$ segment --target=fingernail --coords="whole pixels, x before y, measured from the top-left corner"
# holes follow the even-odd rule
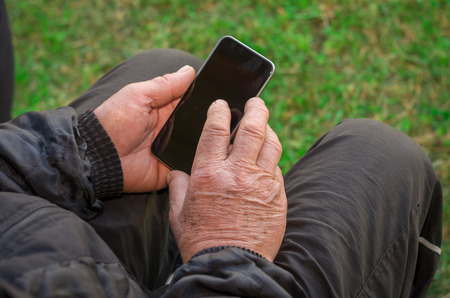
[[[190,69],[191,66],[187,65],[184,66],[177,71],[178,72],[184,72]]]
[[[260,97],[253,97],[251,98],[247,101],[261,102],[265,103],[264,102]]]
[[[218,99],[213,103],[223,105],[228,107],[228,105],[227,101],[226,101],[222,99]]]

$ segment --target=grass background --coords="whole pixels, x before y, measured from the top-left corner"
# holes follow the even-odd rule
[[[430,297],[450,297],[450,199],[449,195],[450,173],[450,0],[413,0],[283,1],[254,1],[248,0],[226,1],[160,1],[126,0],[115,1],[87,0],[70,1],[64,0],[6,0],[14,38],[16,67],[16,88],[13,112],[15,116],[29,110],[52,109],[66,104],[78,96],[107,71],[125,59],[142,50],[163,47],[172,47],[190,52],[204,59],[221,36],[227,34],[233,35],[274,61],[278,70],[262,95],[271,112],[270,124],[278,134],[285,149],[280,164],[284,172],[297,160],[320,135],[344,118],[367,117],[383,121],[413,137],[427,152],[444,185],[444,241],[441,262],[430,292]]]

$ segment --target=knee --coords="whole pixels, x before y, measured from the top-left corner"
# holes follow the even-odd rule
[[[146,65],[150,68],[157,68],[161,66],[165,68],[173,69],[174,72],[181,66],[190,65],[198,71],[203,62],[202,60],[195,56],[187,52],[181,50],[169,48],[158,48],[144,51],[137,54],[130,58],[129,61],[138,66]]]
[[[394,161],[398,165],[403,165],[408,167],[420,164],[422,166],[431,167],[431,164],[426,154],[419,144],[410,137],[396,129],[382,122],[372,119],[349,119],[343,121],[337,125],[324,136],[325,140],[341,140],[345,147],[350,151],[359,156],[364,155],[376,156],[381,159]]]
[[[408,148],[415,148],[421,150],[419,145],[410,137],[398,130],[384,123],[377,120],[364,118],[360,118],[358,119],[348,119],[344,120],[335,126],[330,132],[331,135],[343,135],[350,138],[354,138],[355,144],[359,147],[366,143],[369,145],[378,147],[377,145],[382,147],[391,146],[397,147],[399,150],[403,147]]]
[[[337,129],[338,131],[350,134],[355,135],[379,138],[388,138],[393,135],[398,136],[398,134],[402,134],[401,132],[386,124],[380,121],[374,119],[364,118],[357,118],[355,119],[346,119],[337,124],[334,129]]]

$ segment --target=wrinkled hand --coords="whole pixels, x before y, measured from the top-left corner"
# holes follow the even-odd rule
[[[281,145],[276,135],[267,124],[269,113],[263,101],[258,98],[252,98],[247,103],[234,143],[230,146],[230,109],[225,101],[219,100],[213,103],[208,111],[208,116],[198,145],[191,176],[179,171],[174,171],[167,175],[170,198],[170,223],[184,262],[188,261],[194,254],[208,247],[227,245],[241,246],[259,253],[267,259],[273,261],[279,249],[285,230],[287,205],[282,174],[278,164],[282,150]]]
[[[135,83],[126,86],[119,91],[97,108],[94,112],[109,135],[118,151],[122,166],[124,178],[124,192],[144,192],[156,190],[166,186],[165,177],[169,170],[150,153],[150,145],[174,109],[180,98],[187,89],[195,76],[195,70],[187,65],[175,73],[169,74],[147,81]]]

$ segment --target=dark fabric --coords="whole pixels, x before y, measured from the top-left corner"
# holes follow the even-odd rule
[[[5,298],[16,297],[29,298],[32,297],[28,295],[28,294],[2,279],[0,277],[0,297]]]
[[[89,112],[78,122],[74,109],[67,107],[53,111],[26,113],[0,126],[0,289],[3,296],[24,297],[23,292],[32,296],[46,297],[61,296],[94,297],[146,297],[146,289],[138,284],[107,245],[85,220],[102,212],[102,204],[95,196],[92,180],[99,180],[98,184],[111,184],[112,180],[95,167],[108,167],[107,163],[120,163],[115,148],[102,127],[84,139],[79,135],[78,127],[82,131],[86,131],[85,125],[95,125],[96,118]],[[98,159],[95,164],[89,161],[89,151],[98,152]],[[98,142],[103,140],[103,144],[98,147]],[[97,177],[92,178],[92,173],[97,173]],[[117,175],[121,177],[121,166]],[[100,186],[101,190],[109,188]]]
[[[26,113],[8,122],[0,124],[0,191],[22,193],[41,197],[61,207],[72,211],[84,219],[92,218],[100,211],[102,206],[101,201],[95,198],[91,182],[91,165],[86,156],[86,143],[80,136],[77,129],[77,116],[72,108],[66,107],[54,111],[44,112],[32,112]]]
[[[238,248],[228,248],[215,253],[205,254],[190,260],[187,264],[180,267],[176,272],[172,283],[164,294],[164,297],[210,297],[214,296],[247,297],[304,297],[304,293],[301,288],[301,286],[289,272],[278,266],[266,260]],[[312,295],[311,297],[328,297],[326,296],[316,296]]]
[[[78,127],[80,135],[86,142],[87,146],[86,155],[91,164],[91,181],[94,191],[95,197],[99,198],[114,197],[121,195],[123,188],[123,176],[121,164],[117,150],[116,150],[112,141],[93,112],[90,110],[79,116],[79,122]]]
[[[14,81],[14,64],[13,49],[9,24],[4,0],[0,0],[0,123],[9,120],[10,116],[13,97]]]
[[[0,192],[0,248],[0,275],[2,279],[0,283],[1,292],[7,297],[27,297],[23,292],[33,297],[146,297],[146,293],[136,282],[105,243],[98,237],[93,228],[73,213],[65,210],[39,197],[16,193]]]
[[[285,239],[275,263],[292,273],[308,293],[315,297],[404,297],[415,296],[411,289],[426,291],[436,268],[439,256],[434,254],[429,270],[418,271],[419,275],[414,278],[417,262],[424,256],[419,249],[419,237],[424,237],[436,246],[441,245],[442,211],[442,196],[440,183],[429,160],[417,143],[399,131],[374,120],[359,119],[344,121],[318,140],[301,160],[285,175],[286,189],[288,200],[288,222]]]

